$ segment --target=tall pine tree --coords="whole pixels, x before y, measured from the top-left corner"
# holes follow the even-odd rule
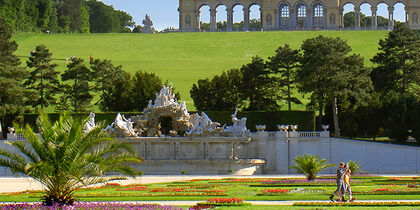
[[[34,69],[30,74],[30,76],[25,83],[29,89],[35,90],[39,95],[31,104],[35,108],[40,106],[42,110],[50,105],[54,105],[56,102],[56,95],[59,91],[60,85],[58,78],[59,72],[54,69],[59,65],[49,63],[53,60],[51,59],[52,53],[43,45],[38,45],[35,50],[31,52],[31,56],[27,62],[27,66]]]
[[[13,54],[17,49],[18,45],[15,41],[10,41],[11,35],[11,30],[6,26],[4,22],[0,20],[0,116],[2,123],[7,126],[11,126],[11,123],[15,118],[17,116],[25,110],[25,102],[32,93],[24,87],[23,84],[24,80],[28,77],[28,73],[25,69],[21,67],[21,63],[18,57]]]
[[[92,81],[92,73],[89,68],[84,65],[83,59],[79,58],[75,58],[73,57],[70,62],[67,66],[68,69],[62,74],[62,82],[68,81],[73,84],[67,84],[63,85],[63,93],[66,97],[65,99],[61,99],[61,103],[65,103],[67,98],[69,100],[74,112],[78,112],[85,111],[89,107],[93,97],[91,93],[92,88],[90,84],[88,83]]]

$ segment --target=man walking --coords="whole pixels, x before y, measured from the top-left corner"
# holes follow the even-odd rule
[[[342,162],[340,162],[339,166],[337,169],[337,175],[336,179],[337,187],[336,191],[333,192],[330,197],[329,197],[332,202],[334,202],[334,195],[338,195],[338,201],[344,201],[345,191],[344,184],[344,180],[343,180],[345,172],[344,166],[346,165]]]

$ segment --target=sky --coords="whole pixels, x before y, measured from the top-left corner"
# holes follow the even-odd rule
[[[179,28],[179,14],[177,10],[178,8],[179,0],[100,0],[106,4],[111,5],[116,9],[125,11],[132,15],[137,24],[141,24],[146,14],[150,16],[154,24],[154,27],[158,30],[162,30],[168,27]],[[405,13],[403,4],[400,3],[395,5],[394,15],[394,19],[400,21],[404,21]],[[217,21],[226,21],[226,11],[224,6],[219,6],[217,9]],[[234,21],[239,22],[243,20],[243,15],[241,6],[234,7]],[[383,16],[388,18],[388,12],[386,4],[379,4],[377,12],[379,16]],[[202,7],[201,20],[204,22],[209,22],[209,15],[208,7]],[[370,7],[367,3],[361,6],[361,12],[367,16],[371,16]],[[259,18],[259,7],[254,5],[251,9],[251,18]],[[346,13],[354,10],[354,6],[347,4],[344,8],[344,12]]]

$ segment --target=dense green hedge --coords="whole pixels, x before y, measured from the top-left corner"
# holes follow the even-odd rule
[[[241,112],[237,114],[238,119],[245,117],[247,118],[247,127],[252,131],[256,131],[255,125],[267,125],[267,131],[278,131],[277,125],[300,125],[298,130],[303,131],[315,131],[315,113],[312,111],[279,111],[275,112],[253,111],[249,111],[247,112]],[[213,121],[228,125],[232,124],[231,116],[232,112],[220,111],[204,111]]]
[[[255,131],[255,125],[262,124],[267,125],[267,131],[277,131],[277,125],[281,124],[290,125],[300,125],[298,130],[305,131],[314,131],[315,127],[315,113],[311,111],[281,111],[275,112],[253,111],[255,112],[250,111],[248,112],[242,112],[238,113],[237,118],[247,117],[247,126],[251,131]],[[232,112],[224,111],[206,111],[205,113],[214,121],[222,124],[231,125],[232,123],[231,116]],[[110,124],[114,121],[116,116],[119,113],[95,113],[95,121],[98,122],[104,121],[106,124]],[[36,120],[38,115],[36,114],[24,114],[24,123],[35,127]],[[89,116],[89,113],[77,113],[71,115],[74,117],[85,118]],[[58,112],[53,114],[49,114],[50,120],[57,120],[59,116]],[[137,112],[131,112],[127,113],[121,113],[128,117],[142,114]]]

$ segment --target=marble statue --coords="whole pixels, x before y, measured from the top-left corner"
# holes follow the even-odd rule
[[[238,119],[236,116],[238,109],[232,116],[233,125],[225,128],[225,126],[221,127],[219,122],[213,122],[207,114],[203,112],[190,115],[185,102],[181,103],[177,102],[176,96],[173,92],[173,85],[168,86],[163,85],[162,89],[157,93],[155,100],[150,100],[142,115],[132,116],[131,119],[125,119],[124,116],[118,115],[114,123],[106,128],[106,130],[115,135],[121,137],[143,136],[146,137],[179,136],[193,135],[210,136],[250,136],[250,132],[246,127],[246,118]]]
[[[247,129],[246,124],[247,119],[244,117],[239,120],[236,115],[237,115],[238,110],[236,107],[235,112],[235,113],[231,115],[233,124],[232,126],[226,126],[228,127],[224,128],[224,132],[230,133],[234,136],[241,137],[247,137],[251,135],[251,133],[249,129]]]
[[[113,135],[117,137],[136,137],[139,135],[134,131],[133,124],[133,123],[130,118],[126,119],[124,116],[119,113],[118,113],[116,118],[114,122],[106,127],[105,130],[106,131]]]
[[[142,23],[143,23],[144,27],[142,29],[143,33],[154,33],[154,30],[152,26],[153,26],[153,23],[149,15],[146,15],[145,18]]]
[[[89,116],[89,120],[85,123],[84,129],[83,129],[85,133],[89,133],[95,126],[96,128],[95,119],[95,114],[91,112]]]

